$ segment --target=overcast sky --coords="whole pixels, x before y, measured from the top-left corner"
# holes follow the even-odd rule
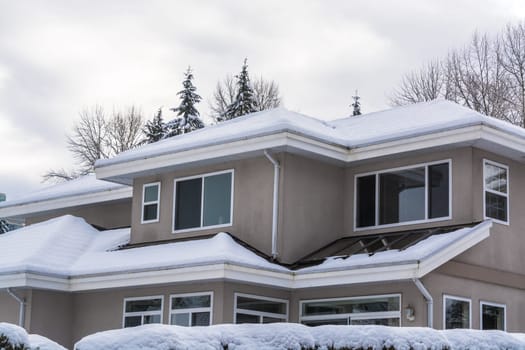
[[[445,55],[448,49],[463,45],[475,30],[495,35],[506,24],[522,20],[525,16],[525,0],[475,1],[466,0],[362,1],[254,1],[48,1],[0,0],[0,191],[13,198],[42,186],[41,175],[49,169],[71,169],[76,165],[67,150],[66,139],[82,108],[100,104],[110,110],[133,104],[139,106],[148,119],[161,106],[167,108],[179,105],[175,93],[180,90],[184,70],[190,64],[194,69],[196,86],[204,100],[199,109],[205,117],[208,113],[208,102],[217,81],[227,75],[240,71],[243,59],[247,57],[251,76],[262,76],[279,84],[286,108],[324,119],[332,119],[350,114],[351,97],[358,88],[364,113],[388,108],[388,96],[403,74],[431,59]]]

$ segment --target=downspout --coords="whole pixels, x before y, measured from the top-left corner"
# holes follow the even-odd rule
[[[278,255],[277,248],[277,236],[278,216],[278,212],[279,188],[280,166],[279,162],[272,157],[265,149],[264,154],[269,161],[273,164],[274,168],[274,177],[273,200],[272,228],[272,248],[271,253],[273,260],[277,259]]]
[[[14,293],[11,289],[12,288],[7,288],[7,293],[16,300],[19,304],[19,326],[23,328],[26,328],[24,327],[25,321],[25,310],[26,302],[24,298],[21,298]]]
[[[426,300],[427,306],[427,325],[429,328],[433,328],[433,299],[431,295],[420,280],[417,278],[413,278],[413,281],[419,290]]]

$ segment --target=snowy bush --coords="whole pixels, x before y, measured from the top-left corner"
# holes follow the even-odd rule
[[[194,327],[190,328],[165,325],[146,325],[138,327],[106,331],[87,336],[79,341],[75,346],[75,350],[138,350],[147,349],[170,350],[251,350],[255,349],[260,350],[438,350],[525,349],[525,337],[499,331],[456,330],[444,331],[426,328],[408,327],[403,328],[376,326],[329,326],[311,327],[290,323],[273,324],[219,325],[207,327]]]
[[[37,335],[28,335],[26,331],[21,327],[7,323],[0,323],[0,349],[3,350],[66,350],[65,348],[54,342],[44,337]]]

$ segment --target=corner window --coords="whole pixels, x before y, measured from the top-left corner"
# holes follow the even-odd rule
[[[471,328],[471,303],[470,299],[463,298],[452,296],[445,295],[443,300],[444,310],[444,329],[467,328]]]
[[[204,293],[197,293],[174,295],[171,296],[170,322],[172,325],[187,326],[189,327],[194,326],[207,326],[211,325],[212,304],[213,294],[212,292],[208,292]]]
[[[143,186],[142,209],[142,218],[141,222],[144,223],[157,222],[159,219],[160,190],[160,181],[155,183],[146,184]]]
[[[235,308],[234,312],[236,324],[249,323],[264,323],[287,322],[288,318],[288,301],[280,299],[257,296],[237,293],[235,295]]]
[[[404,223],[415,223],[450,218],[450,186],[450,161],[444,161],[409,167],[401,168],[355,176],[355,228],[365,228],[378,226],[393,225]]]
[[[484,180],[484,214],[485,218],[491,218],[500,223],[508,224],[508,206],[509,202],[508,198],[509,194],[509,189],[508,176],[509,170],[507,166],[490,161],[484,160],[483,174]]]
[[[124,312],[123,327],[133,327],[145,324],[162,323],[163,296],[158,296],[156,297],[128,298],[124,300]]]
[[[175,231],[208,227],[215,227],[231,225],[232,221],[233,176],[233,170],[230,171],[208,174],[200,176],[175,180],[175,186],[174,229]]]
[[[313,300],[305,301],[300,302],[301,309],[300,322],[306,325],[312,326],[327,325],[373,325],[400,326],[401,315],[400,304],[400,295],[381,295],[377,296],[372,296],[345,298]]]
[[[481,330],[499,330],[506,331],[506,321],[505,323],[506,315],[506,307],[505,305],[486,302],[481,301],[480,306]]]

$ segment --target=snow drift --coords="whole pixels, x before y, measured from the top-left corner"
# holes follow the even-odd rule
[[[29,334],[21,327],[11,324],[2,322],[0,325],[0,349],[27,350],[65,350],[67,349],[49,339],[39,335]]]

